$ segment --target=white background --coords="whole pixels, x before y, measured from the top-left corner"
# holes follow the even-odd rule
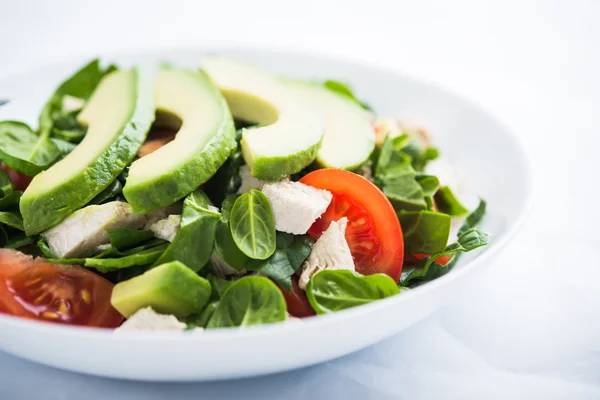
[[[395,1],[188,1],[0,1],[0,75],[81,55],[95,55],[114,50],[229,43],[263,45],[367,61],[390,67],[441,84],[477,102],[521,135],[534,161],[537,201],[529,223],[493,266],[481,274],[478,282],[431,318],[385,342],[334,362],[276,376],[230,382],[202,384],[155,384],[113,381],[61,372],[0,354],[0,399],[143,399],[260,398],[438,399],[600,399],[600,264],[595,254],[600,244],[595,224],[600,222],[597,185],[600,107],[600,1]]]

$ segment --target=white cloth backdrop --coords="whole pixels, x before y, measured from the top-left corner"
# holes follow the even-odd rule
[[[239,381],[198,384],[163,384],[114,381],[68,373],[28,363],[0,353],[0,399],[160,399],[164,398],[285,399],[321,398],[380,399],[600,399],[600,266],[594,252],[600,245],[595,229],[599,219],[597,178],[598,118],[600,107],[600,54],[598,50],[600,3],[592,1],[376,1],[188,1],[0,1],[0,75],[64,58],[124,49],[228,43],[269,45],[361,60],[392,67],[444,85],[477,102],[522,135],[535,163],[536,204],[528,225],[493,266],[481,274],[479,281],[426,321],[378,345],[330,363],[285,374]]]

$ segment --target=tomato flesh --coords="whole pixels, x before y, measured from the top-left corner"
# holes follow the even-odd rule
[[[365,275],[377,273],[385,273],[398,282],[401,273],[404,254],[403,238],[400,225],[392,205],[383,193],[372,183],[363,177],[348,171],[333,169],[322,169],[310,173],[303,177],[299,182],[318,188],[328,190],[333,194],[333,198],[327,210],[317,219],[307,233],[313,238],[318,239],[323,231],[327,229],[332,222],[347,216],[348,220],[345,236],[355,263],[356,271]]]
[[[16,190],[24,191],[32,181],[33,177],[28,176],[7,166],[6,164],[2,163],[1,168],[8,174],[9,178],[14,186]]]
[[[67,266],[54,264],[27,256],[14,250],[0,249],[0,312],[27,318],[65,324],[113,328],[121,324],[123,317],[110,305],[110,297],[114,285],[105,279],[79,266]]]
[[[411,255],[407,255],[407,262],[411,261],[409,262],[415,263],[419,260],[423,259],[430,256],[430,254],[413,254]],[[450,255],[439,256],[435,261],[436,263],[442,265],[440,266],[444,266],[449,263],[451,259]]]
[[[289,291],[278,284],[286,302],[288,314],[298,318],[302,318],[316,315],[316,313],[311,306],[304,291],[299,288],[298,283],[298,276],[292,276],[292,290]]]

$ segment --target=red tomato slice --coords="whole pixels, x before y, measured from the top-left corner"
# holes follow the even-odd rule
[[[299,288],[298,283],[298,276],[292,276],[292,291],[290,292],[286,289],[278,285],[284,296],[287,306],[287,310],[293,317],[302,318],[316,315],[316,313],[311,306],[304,291]]]
[[[402,269],[404,250],[402,231],[395,212],[391,204],[384,194],[372,183],[363,177],[348,171],[333,169],[321,169],[308,174],[302,178],[300,182],[317,188],[329,190],[333,195],[333,200],[323,215],[316,221],[307,233],[314,239],[318,239],[323,231],[327,229],[332,221],[336,221],[343,217],[348,217],[348,223],[345,235],[355,262],[356,271],[364,275],[368,275],[376,273],[385,273],[398,282]]]
[[[29,185],[33,178],[26,175],[7,166],[7,165],[2,162],[1,167],[8,175],[10,179],[16,190],[24,191]]]
[[[12,315],[33,319],[66,324],[113,328],[118,327],[124,319],[110,304],[110,297],[114,285],[105,279],[79,266],[69,266],[50,263],[9,249],[0,249],[0,311]]]

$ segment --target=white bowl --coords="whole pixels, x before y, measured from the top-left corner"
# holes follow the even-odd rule
[[[200,334],[145,333],[120,335],[107,330],[69,327],[0,315],[0,349],[33,361],[69,370],[118,378],[171,381],[224,379],[250,376],[282,371],[330,360],[368,346],[403,330],[429,315],[466,284],[475,284],[476,271],[488,266],[522,225],[530,209],[532,188],[531,171],[527,157],[517,138],[500,123],[471,103],[442,89],[394,72],[342,61],[279,51],[216,49],[206,50],[190,49],[111,56],[106,58],[125,64],[143,63],[166,60],[178,65],[197,67],[202,56],[210,51],[228,54],[259,64],[275,72],[309,78],[331,78],[348,82],[382,116],[412,116],[422,120],[434,135],[446,160],[466,171],[470,184],[488,203],[488,212],[482,227],[493,235],[489,246],[464,257],[451,273],[399,296],[330,315],[291,322],[249,328],[206,331]],[[0,119],[20,119],[34,123],[40,107],[55,85],[86,60],[76,60],[0,80],[0,93],[11,99],[11,103],[0,108]]]

